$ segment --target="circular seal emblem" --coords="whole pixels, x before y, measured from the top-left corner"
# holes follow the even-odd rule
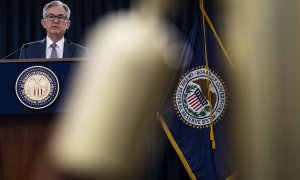
[[[34,109],[41,109],[45,108],[49,106],[54,102],[57,97],[59,93],[59,82],[55,74],[49,69],[45,67],[41,66],[33,66],[26,69],[18,76],[15,87],[17,97],[22,104],[29,108]]]
[[[189,125],[195,128],[200,128],[209,127],[212,118],[212,123],[216,123],[220,118],[223,114],[225,110],[227,102],[227,95],[224,83],[221,80],[218,76],[211,71],[203,67],[198,67],[200,68],[193,69],[187,72],[180,80],[175,93],[174,100],[174,104],[176,111],[180,118],[184,123]],[[212,110],[210,113],[210,106]]]

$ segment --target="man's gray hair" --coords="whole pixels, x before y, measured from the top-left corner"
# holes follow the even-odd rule
[[[50,2],[44,6],[43,11],[43,18],[46,18],[47,14],[47,10],[52,7],[60,6],[64,8],[66,12],[66,18],[69,19],[71,14],[71,12],[68,6],[62,2],[60,1],[53,1],[51,2]]]

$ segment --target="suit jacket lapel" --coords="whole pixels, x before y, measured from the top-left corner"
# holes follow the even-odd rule
[[[46,58],[46,39],[44,39],[40,41],[41,45],[39,49],[38,47],[36,50],[38,52],[36,52],[38,57],[41,58]]]
[[[65,40],[64,47],[63,58],[72,58],[74,54],[75,50],[69,41]]]

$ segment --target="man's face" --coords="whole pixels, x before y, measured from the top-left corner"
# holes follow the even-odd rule
[[[66,19],[66,12],[64,8],[60,6],[53,6],[55,7],[50,7],[47,11],[47,16],[46,18],[41,20],[42,25],[46,30],[48,35],[59,35],[63,36],[69,27],[71,23],[71,21]]]

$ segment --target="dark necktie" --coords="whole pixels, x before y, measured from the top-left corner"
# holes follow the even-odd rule
[[[52,45],[51,43],[52,51],[50,57],[52,59],[58,58],[57,50],[56,49],[57,46],[54,42]]]

